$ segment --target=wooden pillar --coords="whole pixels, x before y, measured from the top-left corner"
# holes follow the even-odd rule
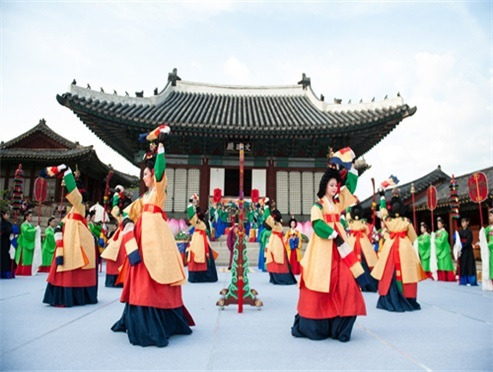
[[[35,172],[35,165],[32,165],[31,169],[30,184],[28,194],[29,192],[29,198],[32,202],[34,198],[33,188],[34,190]]]
[[[202,159],[202,164],[200,170],[199,194],[199,198],[200,202],[199,203],[200,207],[204,212],[208,207],[209,202],[210,174],[210,167],[207,156]]]
[[[274,166],[274,162],[273,158],[268,160],[266,179],[267,184],[266,187],[267,196],[268,198],[276,200],[277,197],[276,192],[277,189],[276,184],[276,171]]]
[[[11,165],[7,164],[5,170],[5,175],[4,186],[3,190],[8,190],[9,181],[10,171],[10,166]]]

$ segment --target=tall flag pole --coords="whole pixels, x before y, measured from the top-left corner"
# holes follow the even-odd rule
[[[372,223],[375,228],[376,226],[376,205],[377,207],[376,201],[375,182],[374,178],[371,178],[372,187],[373,191],[372,196],[372,204],[371,208],[372,214]]]
[[[243,178],[244,174],[244,145],[240,143],[239,150],[240,173],[239,186],[239,224],[238,237],[234,246],[233,262],[231,269],[231,281],[229,287],[222,289],[220,293],[221,299],[217,301],[216,305],[224,309],[224,307],[233,304],[238,304],[238,313],[242,313],[244,304],[255,306],[260,310],[263,305],[262,301],[257,298],[258,292],[254,289],[250,288],[248,276],[249,271],[249,264],[247,255],[246,242],[243,220],[244,220],[244,210],[243,206],[244,202]]]
[[[417,231],[416,218],[415,201],[415,187],[413,182],[411,185],[411,190],[410,190],[412,198],[412,202],[413,220],[414,227]]]
[[[431,240],[430,245],[431,243],[430,254],[430,270],[432,274],[433,279],[436,280],[438,279],[437,272],[438,269],[437,264],[437,257],[435,240],[434,223],[434,217],[433,212],[437,206],[437,191],[434,185],[430,185],[427,191],[427,205],[431,213]]]
[[[243,261],[242,257],[244,249],[244,237],[245,233],[243,219],[244,221],[244,147],[241,142],[239,153],[239,222],[238,238],[239,240],[239,250],[240,254],[239,258],[239,265],[240,269],[243,269]],[[244,287],[243,276],[243,272],[240,273],[242,274],[238,276],[238,313],[243,313],[243,297]]]
[[[107,175],[106,180],[105,189],[103,199],[103,208],[102,227],[99,239],[99,244],[102,249],[106,248],[105,247],[106,241],[106,217],[108,212],[109,206],[108,208],[110,197],[110,180],[113,175],[113,170],[110,164],[110,169]],[[99,266],[99,271],[102,272],[102,268],[103,264],[102,259],[100,259]]]

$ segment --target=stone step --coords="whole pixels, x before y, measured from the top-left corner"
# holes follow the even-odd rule
[[[226,241],[212,241],[211,244],[211,248],[215,250],[219,255],[216,261],[216,266],[226,266],[229,264],[230,252],[227,246]],[[258,263],[258,258],[260,246],[259,243],[247,243],[246,246],[249,263],[250,266],[256,266]]]

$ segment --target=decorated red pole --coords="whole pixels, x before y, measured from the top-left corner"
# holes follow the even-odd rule
[[[239,153],[239,222],[239,229],[238,233],[239,245],[239,271],[240,275],[238,277],[238,313],[243,313],[243,289],[244,285],[243,278],[243,255],[244,245],[243,247],[244,227],[243,221],[244,217],[244,211],[243,207],[244,199],[244,146],[241,142]]]
[[[411,186],[411,190],[412,202],[413,220],[413,224],[415,229],[417,229],[416,220],[415,202],[415,190],[414,183],[412,183]]]
[[[243,313],[243,305],[247,305],[256,306],[259,310],[263,304],[261,300],[256,297],[258,293],[255,289],[251,288],[248,277],[249,267],[248,257],[246,254],[246,248],[244,244],[244,234],[245,236],[244,224],[244,148],[243,144],[239,144],[240,175],[239,180],[239,222],[238,238],[235,244],[233,260],[231,270],[231,281],[228,287],[221,290],[219,294],[223,297],[217,301],[216,305],[224,309],[224,307],[234,304],[238,304],[238,313]]]
[[[373,191],[372,196],[372,208],[371,206],[372,212],[372,221],[374,228],[376,225],[376,197],[375,186],[375,182],[374,178],[371,178],[372,187]]]
[[[103,225],[101,230],[100,239],[103,239],[103,243],[105,239],[105,231],[106,215],[107,213],[110,196],[110,180],[113,174],[113,171],[110,166],[110,169],[107,175],[105,189],[103,199],[103,210],[102,225]],[[99,271],[102,272],[102,268],[103,264],[102,259],[100,259],[99,266]]]
[[[488,192],[488,183],[487,178],[485,174],[481,172],[475,172],[468,180],[468,189],[469,195],[472,201],[478,203],[480,215],[480,227],[483,226],[483,219],[481,203],[486,199]]]

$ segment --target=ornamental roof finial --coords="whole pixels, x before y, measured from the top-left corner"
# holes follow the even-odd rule
[[[302,85],[302,86],[304,90],[309,86],[311,86],[311,79],[308,77],[307,77],[305,73],[302,73],[302,80],[298,82],[298,85]]]
[[[176,86],[176,82],[179,81],[181,81],[181,79],[177,74],[177,68],[174,68],[171,73],[168,74],[168,82],[171,82],[172,86]]]

